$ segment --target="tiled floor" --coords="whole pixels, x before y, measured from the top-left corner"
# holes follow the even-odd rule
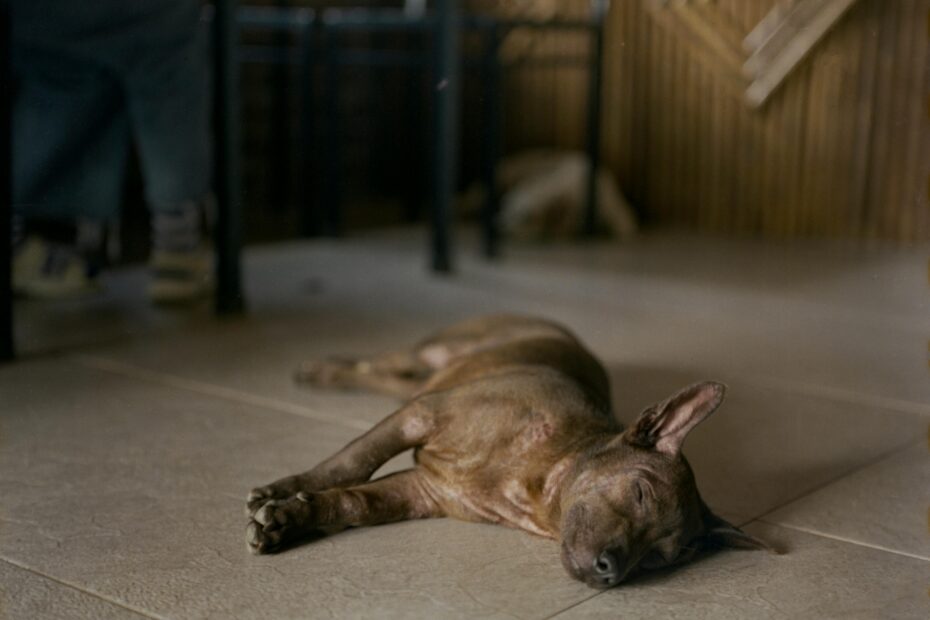
[[[138,271],[107,274],[107,292],[99,298],[59,304],[19,304],[19,338],[27,357],[0,372],[0,618],[213,618],[698,617],[925,618],[930,616],[930,450],[930,374],[926,365],[930,326],[929,247],[896,248],[817,242],[772,243],[718,240],[675,234],[650,235],[626,246],[599,245],[513,248],[501,264],[488,265],[466,250],[457,276],[439,279],[425,272],[421,235],[403,231],[334,242],[294,243],[252,250],[246,263],[250,313],[242,319],[215,321],[205,309],[173,313],[151,309],[143,302],[144,279]],[[697,377],[728,381],[731,395],[721,410],[693,434],[686,447],[704,496],[718,511],[785,550],[785,555],[727,551],[599,593],[567,578],[553,543],[503,528],[438,520],[354,530],[273,557],[253,557],[245,550],[242,500],[249,487],[314,464],[391,410],[389,398],[302,390],[290,383],[290,372],[301,360],[331,353],[360,353],[403,345],[446,323],[471,315],[499,311],[533,312],[568,323],[603,358],[614,380],[617,415],[624,419]],[[403,455],[385,467],[397,469],[410,460]]]

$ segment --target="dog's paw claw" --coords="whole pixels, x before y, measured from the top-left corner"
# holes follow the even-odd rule
[[[272,532],[265,532],[263,527],[258,523],[252,520],[247,527],[246,538],[249,549],[255,555],[271,553],[276,550],[279,537]]]
[[[287,510],[281,509],[283,502],[276,500],[270,500],[255,512],[253,519],[264,527],[266,531],[275,527],[287,524],[288,520]]]

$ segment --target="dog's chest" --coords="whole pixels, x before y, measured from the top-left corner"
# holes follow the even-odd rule
[[[555,535],[546,517],[549,511],[545,504],[543,489],[547,475],[555,462],[560,438],[565,432],[558,420],[542,414],[527,413],[501,428],[484,429],[490,431],[485,437],[476,437],[475,433],[464,433],[456,443],[451,436],[428,444],[416,452],[416,459],[427,475],[431,488],[449,516],[465,520],[503,524],[548,537]]]
[[[516,477],[500,476],[498,472],[489,472],[487,478],[450,479],[429,477],[432,494],[440,503],[448,516],[462,520],[506,525],[550,538],[555,537],[555,533],[546,518],[547,511],[542,502],[542,478],[523,479]]]

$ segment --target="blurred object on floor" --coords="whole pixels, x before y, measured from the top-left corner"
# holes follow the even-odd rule
[[[511,238],[537,240],[578,237],[582,232],[586,202],[586,184],[590,163],[584,152],[538,149],[522,151],[502,159],[497,169],[497,181],[502,196],[499,217],[500,231]],[[615,177],[608,169],[600,166],[597,176],[597,233],[623,240],[631,237],[638,231],[635,215],[617,185]],[[485,199],[485,188],[476,182],[461,196],[461,210],[467,214],[478,213]]]

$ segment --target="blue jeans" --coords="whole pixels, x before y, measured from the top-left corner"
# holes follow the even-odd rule
[[[118,214],[131,142],[135,144],[141,164],[146,201],[152,210],[170,209],[179,204],[203,198],[210,190],[211,162],[206,31],[200,20],[200,0],[12,0],[14,77],[16,85],[13,116],[13,176],[14,210],[25,217],[110,219]]]

